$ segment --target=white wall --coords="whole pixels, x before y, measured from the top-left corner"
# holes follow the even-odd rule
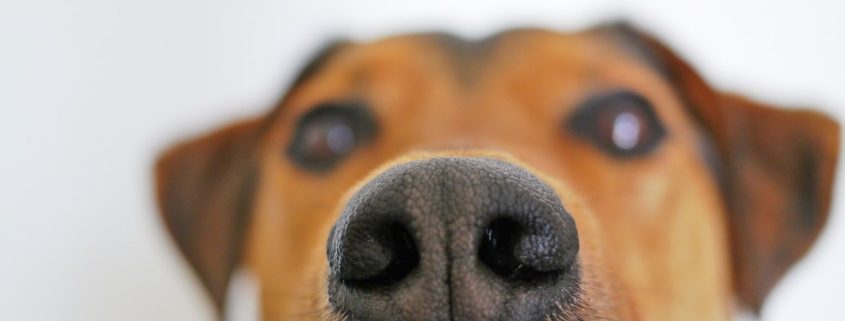
[[[410,30],[442,29],[478,37],[514,24],[566,28],[580,27],[607,18],[626,17],[654,31],[688,57],[716,84],[777,102],[812,104],[841,118],[845,102],[845,2],[838,1],[576,1],[495,3],[491,1],[314,1],[241,0],[237,1],[173,0],[123,1],[104,0],[0,0],[0,320],[210,320],[208,305],[197,293],[198,287],[161,231],[151,200],[149,166],[157,150],[178,137],[220,124],[229,119],[262,111],[279,95],[307,54],[333,34],[367,37]],[[843,320],[841,289],[845,288],[845,214],[841,205],[845,189],[838,189],[833,218],[818,247],[776,290],[763,314],[767,320]]]

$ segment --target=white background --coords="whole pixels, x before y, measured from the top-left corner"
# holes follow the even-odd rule
[[[578,28],[610,18],[625,17],[659,35],[696,65],[715,84],[771,101],[817,106],[840,118],[845,107],[845,7],[842,1],[577,1],[496,3],[489,1],[359,1],[327,2],[165,0],[132,1],[0,0],[0,320],[211,320],[208,304],[197,293],[199,288],[164,235],[153,210],[149,170],[156,152],[177,138],[267,109],[310,53],[332,35],[366,38],[403,31],[441,29],[476,38],[512,25],[533,25],[559,29]],[[766,320],[843,320],[842,291],[845,287],[845,216],[842,205],[844,189],[837,190],[834,215],[819,244],[772,294],[763,315]]]

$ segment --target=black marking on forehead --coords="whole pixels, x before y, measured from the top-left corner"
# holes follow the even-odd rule
[[[429,39],[446,54],[452,63],[452,67],[456,75],[462,84],[469,85],[473,80],[480,70],[484,60],[497,44],[503,33],[507,33],[507,31],[478,40],[470,40],[451,34],[442,32],[423,34],[422,36]]]
[[[259,133],[266,133],[271,128],[281,111],[282,106],[286,105],[291,94],[294,90],[321,70],[327,62],[349,43],[343,40],[336,39],[328,42],[315,52],[307,63],[300,69],[287,89],[276,102],[274,107],[266,117],[264,122],[259,127]]]
[[[469,58],[485,53],[492,47],[495,45],[501,34],[498,34],[478,40],[470,40],[448,33],[431,33],[426,35],[428,37],[433,40],[444,50],[455,56],[461,56]]]
[[[346,41],[338,40],[333,40],[325,44],[313,54],[309,62],[303,67],[299,71],[297,75],[291,83],[290,88],[294,88],[302,84],[306,80],[318,72],[330,58],[334,56],[338,51],[348,43]]]
[[[600,33],[611,36],[615,43],[621,45],[620,50],[637,59],[643,62],[654,70],[668,81],[674,85],[674,77],[669,67],[654,51],[651,47],[642,40],[642,33],[629,23],[622,21],[602,25],[596,28]]]

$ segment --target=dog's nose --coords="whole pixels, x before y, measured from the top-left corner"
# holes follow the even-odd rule
[[[328,291],[331,308],[353,320],[544,320],[561,314],[576,304],[580,289],[580,276],[577,261],[579,245],[577,231],[572,217],[566,212],[554,190],[528,171],[509,162],[490,158],[454,157],[412,161],[392,167],[365,184],[350,200],[332,231],[328,246],[329,272]]]

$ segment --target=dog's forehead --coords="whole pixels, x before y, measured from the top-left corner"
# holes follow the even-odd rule
[[[660,104],[672,99],[672,91],[654,67],[637,54],[637,48],[624,40],[625,35],[610,27],[600,27],[572,33],[564,33],[540,29],[513,29],[479,39],[468,39],[446,33],[423,33],[399,35],[368,42],[338,42],[328,46],[307,64],[291,88],[274,110],[269,119],[294,119],[323,102],[362,99],[380,115],[416,115],[414,119],[419,126],[426,126],[426,119],[439,124],[444,118],[459,121],[461,117],[478,116],[496,109],[525,106],[542,119],[558,119],[576,107],[578,103],[593,93],[623,88],[638,92]],[[293,117],[281,117],[282,113]]]
[[[333,46],[327,51],[345,65],[353,65],[355,69],[409,67],[432,71],[436,69],[446,69],[459,80],[465,83],[470,82],[480,75],[490,76],[492,72],[515,66],[530,64],[553,64],[592,69],[611,59],[627,58],[631,57],[632,50],[605,29],[591,29],[575,33],[563,33],[540,29],[525,28],[508,30],[482,38],[474,39],[466,38],[448,33],[420,33],[390,37],[375,41],[343,46],[339,49]],[[327,62],[332,59],[320,58],[321,62]]]

